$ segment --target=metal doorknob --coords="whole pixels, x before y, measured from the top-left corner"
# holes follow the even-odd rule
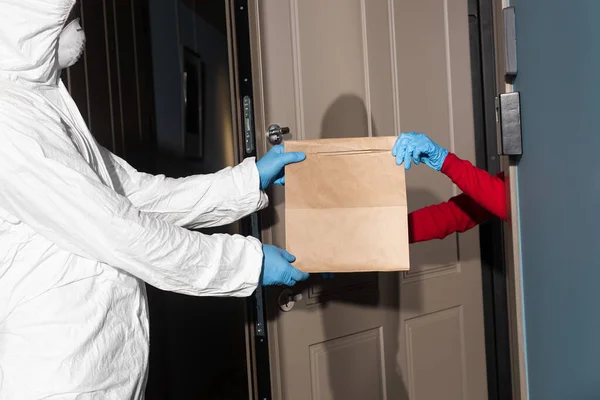
[[[287,127],[282,127],[276,124],[271,124],[268,129],[267,136],[268,140],[271,145],[280,145],[283,141],[283,135],[290,134],[290,129]]]
[[[282,311],[287,312],[291,310],[294,306],[296,302],[301,301],[303,297],[302,294],[294,294],[291,289],[287,288],[283,290],[279,293],[278,304]]]

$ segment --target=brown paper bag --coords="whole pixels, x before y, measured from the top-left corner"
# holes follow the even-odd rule
[[[294,266],[306,272],[400,271],[409,269],[409,249],[406,190],[404,168],[396,166],[391,150],[396,137],[373,137],[371,138],[331,139],[285,142],[285,152],[302,151],[307,154],[307,159],[300,163],[286,166],[285,199],[285,215],[286,249],[298,258]]]

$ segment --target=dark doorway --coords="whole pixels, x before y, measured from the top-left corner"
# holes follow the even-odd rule
[[[154,79],[154,95],[156,108],[157,172],[174,177],[212,173],[239,162],[235,151],[237,144],[232,98],[232,79],[230,72],[230,54],[226,8],[229,2],[223,0],[207,1],[179,0],[173,1],[149,0]],[[151,318],[151,360],[149,380],[146,395],[147,399],[194,399],[235,400],[249,398],[246,344],[246,298],[200,298],[152,290],[150,294]],[[234,224],[202,233],[240,233],[240,225]]]
[[[78,63],[63,72],[62,77],[99,143],[124,158],[140,171],[176,177],[202,173],[210,173],[237,163],[232,104],[225,0],[205,2],[201,1],[130,0],[114,2],[79,1],[74,11],[81,20],[87,38],[86,51]],[[245,399],[249,397],[246,351],[246,299],[228,298],[197,298],[169,293],[148,286],[151,328],[150,371],[146,394],[146,399]],[[208,232],[236,233],[240,227],[232,225]],[[186,81],[184,71],[190,75]]]

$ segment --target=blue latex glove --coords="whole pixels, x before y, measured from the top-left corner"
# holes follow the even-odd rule
[[[263,157],[256,162],[256,165],[259,173],[261,189],[264,190],[272,184],[283,185],[285,181],[284,168],[287,164],[301,162],[306,158],[306,154],[302,152],[295,152],[285,153],[283,145],[276,145]]]
[[[445,159],[449,152],[437,144],[424,134],[414,133],[403,133],[398,137],[392,150],[392,154],[396,159],[396,164],[400,166],[404,162],[405,169],[409,171],[411,164],[411,158],[415,166],[422,162],[431,168],[438,171],[442,168]]]
[[[272,245],[263,244],[263,260],[262,283],[264,286],[277,285],[282,285],[293,286],[296,282],[305,280],[309,278],[309,274],[301,271],[292,266],[291,263],[295,261],[295,257],[284,250]]]

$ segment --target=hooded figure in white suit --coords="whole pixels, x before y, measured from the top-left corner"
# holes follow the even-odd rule
[[[304,159],[301,153],[284,153],[279,146],[255,164],[254,158],[211,175],[174,179],[140,173],[125,162],[96,143],[60,78],[60,69],[72,65],[83,51],[84,35],[77,22],[65,25],[76,0],[0,0],[0,399],[142,399],[147,373],[149,334],[145,282],[162,289],[197,296],[249,296],[262,278],[264,284],[291,284],[308,277],[290,265],[294,258],[284,251],[238,235],[204,235],[187,229],[225,225],[267,206],[267,198],[263,191],[271,183],[282,183],[283,165]]]

